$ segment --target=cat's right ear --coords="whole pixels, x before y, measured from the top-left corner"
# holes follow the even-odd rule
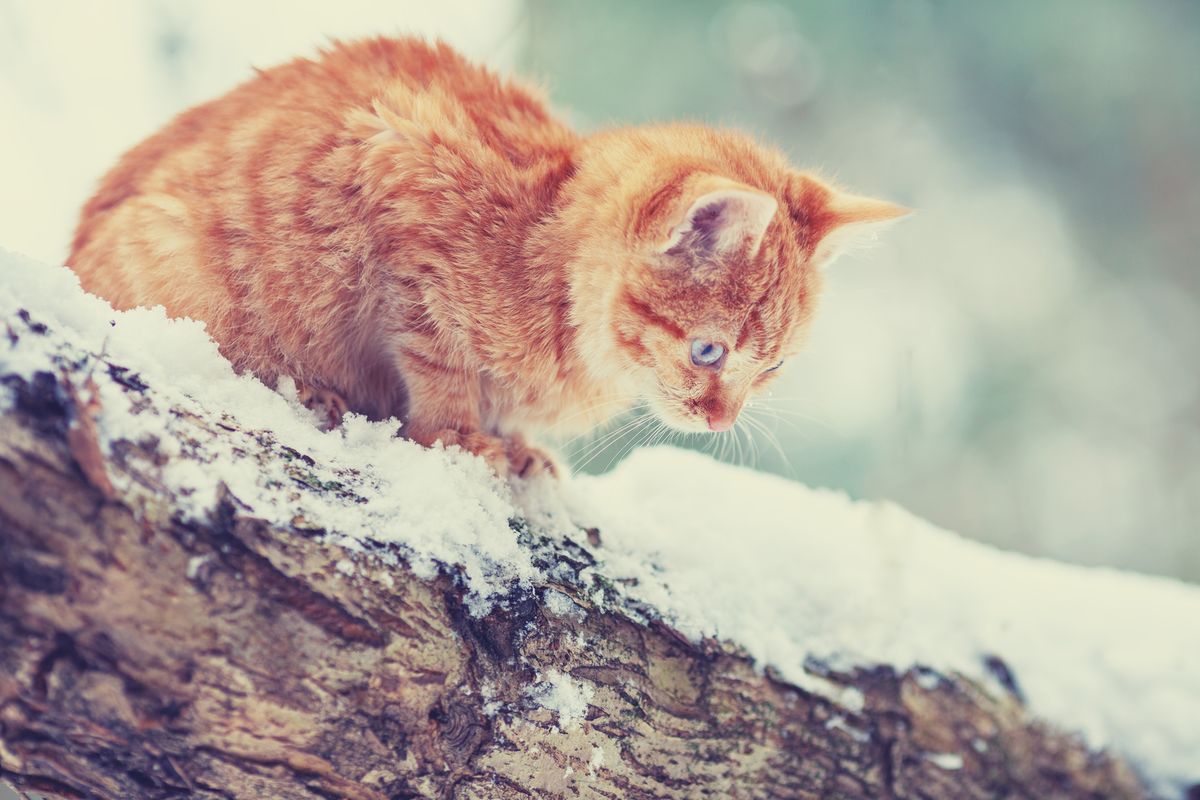
[[[666,241],[659,245],[659,253],[670,256],[681,256],[693,261],[706,261],[727,254],[757,252],[766,231],[778,208],[778,204],[774,197],[745,185],[723,181],[716,185],[711,184],[701,187],[687,206],[681,203],[683,211],[671,225]]]
[[[824,268],[840,254],[873,241],[880,231],[897,220],[911,213],[911,209],[883,200],[852,194],[833,187],[809,175],[797,175],[788,196],[788,202],[792,217],[800,225],[802,240],[808,250],[811,262]]]

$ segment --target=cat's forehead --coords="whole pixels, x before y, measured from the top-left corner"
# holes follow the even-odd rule
[[[768,259],[752,261],[748,259],[740,263],[726,263],[714,265],[713,272],[700,279],[691,274],[671,274],[663,276],[657,287],[655,305],[671,315],[681,330],[701,328],[725,332],[727,336],[756,337],[775,333],[776,329],[788,327],[791,315],[787,311],[788,304],[801,302],[803,294],[796,283],[788,278],[788,267],[773,263]]]

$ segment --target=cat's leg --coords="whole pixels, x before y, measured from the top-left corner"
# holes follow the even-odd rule
[[[452,366],[451,356],[438,352],[432,341],[413,341],[410,337],[400,349],[400,366],[407,397],[407,408],[401,435],[428,447],[440,442],[445,447],[457,446],[484,459],[499,476],[531,477],[544,472],[555,473],[554,462],[547,454],[527,444],[521,435],[501,436],[484,431],[481,417],[481,386],[478,372]]]
[[[481,390],[478,374],[454,365],[452,357],[438,348],[433,340],[404,337],[399,348],[399,364],[405,387],[406,399],[406,412],[401,432],[405,437],[425,446],[431,446],[439,442],[446,447],[456,446],[482,458],[501,476],[509,474],[509,460],[507,443],[503,438],[483,432],[479,410]]]

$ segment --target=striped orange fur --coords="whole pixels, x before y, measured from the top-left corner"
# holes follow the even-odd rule
[[[700,430],[731,425],[747,395],[771,379],[769,369],[798,346],[820,288],[820,263],[830,258],[842,233],[904,213],[896,206],[841,193],[740,134],[697,125],[634,127],[581,136],[551,116],[538,93],[470,62],[449,47],[406,37],[335,44],[316,59],[301,59],[264,71],[221,98],[189,110],[124,156],[83,209],[69,260],[85,287],[121,307],[162,304],[171,315],[201,319],[232,364],[269,382],[294,377],[304,396],[336,416],[344,409],[403,420],[402,432],[419,442],[457,444],[488,458],[498,471],[530,474],[551,464],[524,436],[585,431],[643,399],[676,428]],[[693,340],[718,343],[728,350],[717,368],[696,366],[690,354]]]

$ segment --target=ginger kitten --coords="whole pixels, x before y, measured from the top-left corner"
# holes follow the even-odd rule
[[[645,399],[670,426],[687,431],[728,430],[749,395],[763,387],[799,343],[820,291],[821,267],[847,233],[906,213],[890,203],[850,195],[789,167],[781,155],[737,133],[684,124],[618,129],[583,137],[551,116],[539,95],[526,86],[500,79],[447,46],[409,38],[337,43],[315,60],[301,59],[264,71],[221,98],[189,110],[124,156],[82,211],[69,262],[86,288],[121,307],[162,304],[171,315],[201,319],[230,362],[270,383],[293,377],[305,401],[324,408],[335,423],[346,410],[403,420],[402,433],[422,444],[458,445],[487,459],[500,474],[531,475],[553,464],[525,439],[536,432],[583,432]]]

